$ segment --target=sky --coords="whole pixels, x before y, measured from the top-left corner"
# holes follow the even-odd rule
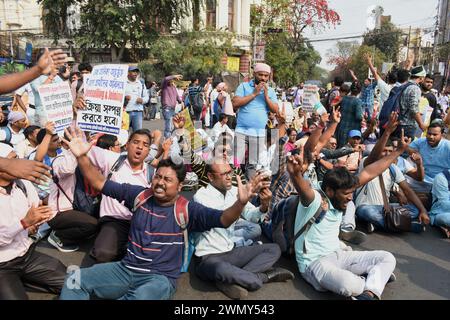
[[[437,13],[438,0],[342,0],[328,0],[330,7],[337,11],[341,18],[341,24],[316,34],[309,32],[306,34],[311,40],[359,35],[363,34],[366,30],[367,12],[367,8],[372,5],[379,5],[383,7],[384,11],[383,15],[391,15],[391,22],[402,28],[416,27],[428,28],[434,26]],[[329,70],[334,68],[326,63],[326,54],[329,49],[335,47],[336,41],[327,41],[325,42],[313,42],[313,46],[322,55],[322,61],[320,66]],[[361,42],[362,39],[352,39],[344,41],[356,40]]]

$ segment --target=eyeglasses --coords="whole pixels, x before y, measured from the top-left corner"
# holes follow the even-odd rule
[[[223,173],[216,172],[212,172],[212,173],[220,175],[221,177],[230,176],[230,178],[233,174],[233,170],[228,171]]]

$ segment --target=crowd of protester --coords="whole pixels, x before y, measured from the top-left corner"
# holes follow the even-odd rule
[[[358,300],[380,300],[386,284],[395,280],[396,259],[385,247],[375,251],[353,251],[350,245],[363,243],[371,233],[378,230],[423,233],[428,225],[439,227],[445,237],[450,237],[450,143],[446,138],[450,121],[447,95],[433,90],[433,77],[421,66],[394,69],[385,75],[378,75],[368,55],[366,59],[375,79],[358,80],[353,72],[350,84],[336,76],[331,88],[312,110],[303,105],[304,84],[280,93],[269,85],[272,69],[265,63],[256,63],[251,80],[240,83],[233,93],[225,82],[214,83],[211,76],[203,86],[198,78],[193,78],[188,88],[180,91],[176,84],[184,76],[172,75],[163,78],[160,87],[154,82],[145,83],[138,67],[129,66],[121,134],[117,136],[83,132],[73,123],[60,138],[53,123],[48,121],[38,91],[40,85],[68,81],[72,90],[74,119],[85,106],[83,77],[92,72],[90,63],[80,63],[75,71],[60,50],[44,50],[33,67],[21,73],[0,77],[0,94],[15,91],[18,106],[0,115],[0,157],[0,299],[27,299],[26,287],[59,294],[60,299],[170,299],[176,291],[177,278],[195,262],[195,273],[202,280],[212,282],[231,299],[241,299],[270,282],[290,281],[298,274],[318,291],[327,291]],[[83,241],[93,243],[89,253],[93,265],[66,273],[66,267],[57,259],[34,250],[44,237],[56,249],[65,253],[76,252]],[[275,266],[282,254],[297,261],[298,270],[289,270]],[[143,120],[164,119],[164,130],[143,130]],[[179,193],[186,186],[193,186],[194,199],[188,200]],[[392,224],[390,216],[395,213],[404,217],[401,224]],[[428,118],[423,105],[434,109]],[[192,119],[196,128],[185,126]],[[183,109],[188,107],[190,120]],[[28,102],[22,99],[26,91]]]

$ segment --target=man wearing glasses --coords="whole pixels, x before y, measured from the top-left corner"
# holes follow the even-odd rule
[[[277,244],[248,245],[250,239],[254,239],[261,234],[261,230],[257,223],[264,221],[272,194],[269,188],[270,184],[270,177],[268,176],[259,192],[261,203],[258,209],[248,202],[241,213],[241,218],[225,229],[221,228],[214,228],[210,230],[196,235],[195,240],[196,249],[195,254],[199,259],[199,263],[196,269],[197,275],[202,279],[208,281],[215,281],[216,285],[224,294],[233,299],[241,299],[247,296],[248,290],[254,291],[262,287],[265,282],[284,281],[295,278],[290,271],[280,268],[272,268],[273,264],[279,259],[281,252]],[[224,210],[232,206],[238,196],[238,189],[232,186],[232,180],[233,170],[229,164],[217,161],[207,165],[207,175],[210,181],[208,185],[198,190],[194,197],[194,201],[208,207]]]

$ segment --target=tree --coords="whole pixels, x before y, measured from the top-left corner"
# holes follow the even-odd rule
[[[327,63],[343,69],[347,69],[351,61],[351,57],[357,52],[360,45],[357,41],[350,41],[346,42],[342,41],[338,41],[335,48],[329,49],[327,52]]]
[[[400,46],[402,31],[389,21],[383,21],[380,28],[372,31],[367,32],[364,36],[363,45],[370,46],[374,46],[384,53],[387,60],[391,62],[397,62]]]
[[[288,87],[309,79],[313,79],[317,77],[316,68],[315,69],[316,64],[320,63],[321,59],[319,54],[310,44],[305,42],[297,51],[291,51],[289,48],[289,43],[293,40],[288,33],[282,33],[278,34],[272,34],[266,38],[266,52],[265,50],[266,61],[274,70],[274,79],[277,84],[284,87]]]
[[[259,6],[254,6],[252,13],[252,23],[254,27],[261,26],[279,27],[288,30],[292,40],[289,49],[295,51],[303,45],[304,40],[303,33],[306,28],[310,28],[316,30],[335,25],[340,22],[340,17],[338,13],[329,7],[327,0],[263,0]]]
[[[378,48],[374,47],[370,47],[365,45],[359,47],[357,52],[352,55],[349,67],[354,70],[356,75],[357,75],[358,79],[362,80],[368,77],[368,66],[364,57],[366,53],[370,53],[373,57],[374,65],[378,70],[381,70],[382,64],[386,58],[383,52],[381,52]]]
[[[199,7],[200,0],[80,0],[37,0],[43,5],[43,9],[49,13],[44,16],[45,23],[55,40],[65,35],[65,15],[70,5],[79,5],[81,14],[81,28],[76,31],[75,40],[80,47],[85,50],[92,48],[111,48],[111,61],[116,62],[122,59],[125,48],[129,45],[133,48],[144,48],[155,40],[161,31],[169,32],[174,28],[179,26],[180,20],[193,10]]]
[[[197,32],[185,32],[168,37],[161,37],[149,46],[150,59],[142,62],[139,66],[143,74],[152,79],[158,80],[169,74],[173,74],[177,73],[203,79],[210,75],[217,74],[224,70],[221,60],[226,52],[231,49],[231,36],[226,33],[217,32],[204,34],[200,34]]]

